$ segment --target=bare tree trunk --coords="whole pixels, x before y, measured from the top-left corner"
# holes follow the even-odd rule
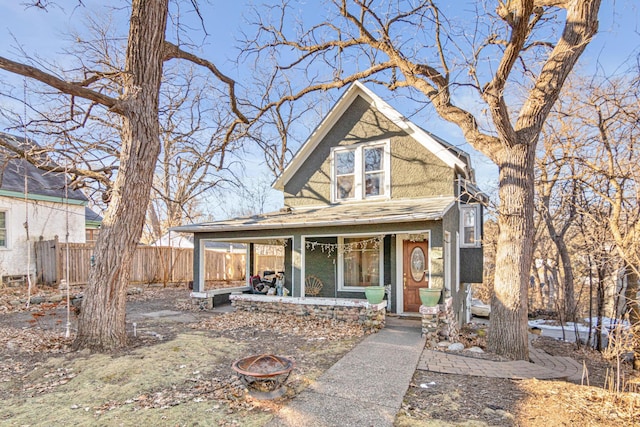
[[[640,370],[640,309],[637,296],[639,283],[638,270],[631,265],[627,263],[625,267],[625,273],[627,281],[627,285],[625,294],[626,300],[626,306],[628,311],[629,317],[630,328],[634,343],[633,350],[634,355],[633,366],[634,370]]]
[[[574,293],[574,277],[572,263],[569,252],[564,239],[564,233],[558,233],[555,228],[553,221],[549,214],[544,215],[547,229],[551,238],[555,245],[561,260],[562,268],[562,281],[558,280],[559,301],[557,302],[561,309],[565,321],[575,322],[576,314],[576,305]]]
[[[561,260],[563,272],[563,310],[566,321],[575,322],[576,320],[576,310],[577,308],[575,299],[574,284],[574,277],[572,263],[566,244],[563,238],[561,238],[555,241]]]
[[[494,294],[492,301],[492,313],[488,339],[489,351],[519,360],[528,360],[527,296],[533,252],[534,229],[533,214],[534,164],[535,144],[517,144],[502,150],[502,157],[498,163],[501,167],[499,174],[500,185],[499,230],[496,259],[497,268],[495,273]]]
[[[598,281],[597,294],[597,309],[596,348],[598,351],[602,351],[602,332],[603,330],[602,323],[604,315],[605,303],[605,283],[606,271],[604,266],[601,263],[597,268]]]
[[[546,293],[547,295],[545,308],[549,311],[553,310],[554,286],[553,287],[552,279],[550,278],[548,266],[546,258],[542,267],[543,269],[543,274],[544,282],[546,285]]]
[[[557,256],[553,263],[549,268],[551,281],[554,283],[556,292],[555,295],[555,299],[554,304],[556,308],[556,311],[559,311],[561,302],[564,300],[564,294],[559,273],[558,263]],[[563,314],[562,312],[558,315]]]
[[[95,250],[96,265],[91,270],[79,321],[77,338],[74,343],[75,348],[88,348],[99,351],[120,348],[126,346],[125,306],[131,259],[139,241],[149,200],[153,175],[160,149],[158,117],[158,99],[163,67],[163,46],[167,20],[168,0],[133,0],[124,81],[125,90],[121,101],[123,113],[122,132],[122,146],[119,171],[114,185],[112,198],[104,218]]]
[[[589,277],[589,302],[588,307],[589,325],[588,323],[589,329],[586,346],[591,347],[593,336],[593,268],[591,256],[587,254]]]
[[[540,270],[535,264],[532,270],[533,274],[533,279],[534,283],[533,288],[531,291],[532,295],[530,295],[530,309],[537,310],[545,310],[544,293],[544,284],[540,276]]]

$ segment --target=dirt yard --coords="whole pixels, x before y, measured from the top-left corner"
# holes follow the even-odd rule
[[[72,353],[69,349],[75,325],[75,315],[71,315],[71,338],[66,338],[66,308],[64,300],[51,302],[52,290],[37,293],[45,302],[25,307],[23,290],[11,288],[0,289],[0,424],[12,426],[120,425],[221,426],[262,426],[272,418],[272,414],[309,384],[364,337],[360,328],[342,324],[290,317],[275,318],[259,314],[233,313],[220,314],[200,310],[189,302],[187,288],[157,288],[141,287],[132,289],[128,298],[128,329],[131,340],[129,349],[115,354]],[[450,375],[416,371],[395,423],[397,427],[449,425],[480,426],[616,426],[640,425],[640,395],[636,393],[613,393],[606,391],[615,370],[596,353],[551,340],[538,340],[537,344],[550,353],[574,357],[589,368],[589,387],[558,381],[517,381]],[[288,381],[287,395],[274,401],[259,401],[250,397],[230,366],[234,360],[250,354],[273,353],[293,358],[297,366]],[[633,383],[627,369],[622,384],[627,387]]]

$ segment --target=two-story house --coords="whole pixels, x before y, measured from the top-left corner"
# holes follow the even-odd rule
[[[194,292],[205,292],[200,257],[206,241],[212,240],[249,243],[249,251],[253,244],[283,244],[285,248],[285,282],[293,297],[305,297],[305,279],[315,275],[323,284],[318,296],[329,298],[364,298],[364,287],[374,285],[390,286],[390,311],[398,313],[416,313],[420,306],[418,289],[422,287],[442,288],[444,296],[453,298],[454,309],[460,318],[464,318],[469,283],[482,281],[482,202],[485,196],[477,189],[469,156],[408,120],[361,83],[352,84],[307,140],[273,186],[284,192],[284,208],[279,211],[255,216],[177,227],[173,230],[194,233],[195,248],[194,265]],[[249,264],[248,274],[256,273]]]

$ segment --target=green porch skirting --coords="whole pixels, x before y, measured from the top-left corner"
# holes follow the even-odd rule
[[[239,311],[256,311],[276,314],[290,314],[300,316],[307,316],[324,319],[330,319],[361,324],[367,332],[375,332],[385,326],[386,312],[386,301],[379,304],[371,304],[364,300],[357,299],[284,297],[248,294],[231,294],[230,300],[233,307]]]

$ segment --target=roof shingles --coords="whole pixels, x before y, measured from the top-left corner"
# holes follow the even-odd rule
[[[298,208],[284,210],[246,217],[174,227],[174,231],[195,233],[210,232],[269,230],[324,226],[343,226],[386,223],[394,223],[435,220],[439,220],[455,202],[455,197],[436,197],[425,199],[409,199],[378,202],[365,202]]]
[[[0,190],[3,190],[23,194],[25,187],[24,179],[26,174],[27,180],[28,193],[31,194],[51,197],[63,199],[66,198],[85,202],[89,199],[79,190],[70,188],[65,191],[65,178],[63,173],[58,173],[50,172],[40,169],[23,159],[13,157],[6,148],[0,147]],[[37,144],[31,141],[26,142],[23,138],[0,132],[0,137],[4,142],[14,146],[23,147],[28,144],[37,147]]]

